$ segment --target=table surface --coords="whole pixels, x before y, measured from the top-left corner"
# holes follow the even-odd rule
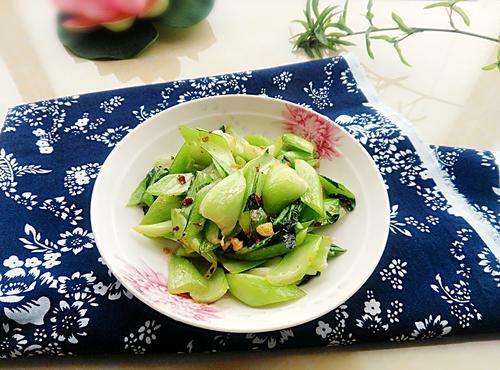
[[[218,0],[210,16],[198,25],[186,30],[171,30],[163,33],[158,41],[138,58],[125,61],[89,61],[73,56],[58,42],[55,32],[55,11],[50,0],[1,0],[0,5],[0,116],[4,117],[8,108],[21,103],[95,91],[274,66],[308,60],[303,53],[292,52],[289,38],[297,28],[289,22],[300,17],[306,0]],[[378,43],[373,47],[377,59],[372,60],[366,55],[362,35],[351,50],[357,55],[384,103],[406,116],[419,130],[424,140],[433,144],[500,150],[500,72],[483,72],[480,67],[493,61],[496,54],[496,45],[488,41],[447,33],[417,34],[405,40],[403,47],[411,68],[402,65],[389,45]],[[351,369],[402,368],[468,368],[473,361],[475,369],[487,368],[488,364],[500,361],[500,340],[496,338],[466,338],[460,343],[389,348],[358,347],[332,350],[319,349],[281,352],[213,355],[144,357],[131,363],[120,358],[83,358],[64,363],[82,366],[161,366],[167,362],[178,368],[192,368],[205,367],[208,360],[212,368],[257,367],[281,368],[295,366],[333,367],[337,365]],[[428,1],[379,1],[373,6],[377,25],[391,25],[390,12],[395,10],[412,26],[447,27],[447,18],[442,10],[422,10]],[[472,31],[496,37],[499,31],[500,0],[461,3],[470,16]],[[366,1],[351,1],[350,22],[356,30],[367,26],[363,16]],[[55,366],[49,361],[37,360],[36,365]]]

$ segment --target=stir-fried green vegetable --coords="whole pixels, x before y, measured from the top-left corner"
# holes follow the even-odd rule
[[[189,294],[194,301],[205,303],[213,302],[224,296],[228,290],[235,298],[250,306],[262,306],[298,299],[306,294],[299,287],[325,270],[329,259],[340,255],[347,250],[331,243],[331,238],[312,233],[320,227],[333,224],[355,208],[355,195],[343,185],[319,174],[315,168],[319,164],[314,145],[303,138],[287,133],[275,140],[257,135],[242,137],[226,126],[211,132],[204,130],[183,126],[179,128],[185,142],[176,155],[165,155],[155,161],[155,166],[138,185],[131,195],[127,206],[141,207],[145,214],[134,230],[150,238],[166,238],[180,243],[169,258],[169,292],[173,294]]]

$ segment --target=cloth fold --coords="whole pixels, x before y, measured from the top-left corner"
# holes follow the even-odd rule
[[[68,97],[18,106],[9,110],[0,137],[0,321],[0,358],[39,355],[69,355],[73,354],[220,351],[335,345],[377,341],[409,341],[452,335],[500,331],[500,285],[498,201],[499,187],[498,167],[492,152],[446,147],[429,147],[420,141],[409,124],[379,103],[352,57],[337,57],[287,66]],[[301,326],[274,332],[254,334],[233,334],[208,331],[178,323],[156,312],[132,297],[111,274],[99,256],[90,227],[89,209],[92,186],[107,155],[130,130],[158,112],[185,101],[218,94],[262,94],[302,104],[330,117],[352,134],[369,152],[384,177],[391,203],[391,229],[386,249],[378,266],[366,284],[347,302],[328,314]]]

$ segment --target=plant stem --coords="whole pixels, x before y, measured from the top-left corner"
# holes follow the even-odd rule
[[[491,41],[498,43],[500,42],[499,40],[491,37],[478,34],[460,30],[454,29],[429,28],[428,28],[410,27],[413,30],[411,34],[430,31],[435,32],[443,32],[461,34],[473,37],[481,38],[486,40]],[[396,31],[400,29],[397,27],[393,27],[389,28],[382,28],[371,31],[373,33],[384,31]],[[353,36],[356,35],[365,34],[367,31],[359,31],[344,35],[343,37]]]

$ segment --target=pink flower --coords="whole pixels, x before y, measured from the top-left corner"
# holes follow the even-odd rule
[[[286,104],[287,110],[282,113],[285,122],[283,122],[285,131],[303,137],[314,144],[318,158],[325,158],[330,159],[341,154],[336,149],[340,142],[343,136],[340,128],[332,124],[322,117],[304,108]]]
[[[135,267],[119,257],[117,258],[123,262],[123,269],[121,269],[121,275],[130,285],[134,293],[156,305],[162,306],[171,312],[175,312],[179,315],[197,320],[206,321],[219,316],[219,310],[211,305],[198,303],[194,302],[189,296],[169,294],[168,290],[167,279],[162,273],[154,270],[146,264],[142,262],[142,267]]]
[[[55,4],[59,7],[61,11],[70,17],[64,21],[64,27],[75,29],[84,29],[99,26],[103,26],[113,31],[122,31],[127,29],[132,26],[136,18],[153,17],[160,15],[165,11],[169,4],[169,0],[54,0]]]

